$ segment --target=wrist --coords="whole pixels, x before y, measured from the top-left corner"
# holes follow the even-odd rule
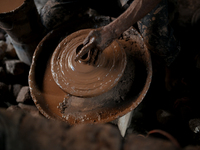
[[[119,37],[116,33],[115,30],[116,32],[115,28],[111,27],[113,26],[107,25],[103,27],[102,30],[102,36],[103,34],[105,38],[106,38],[110,41],[115,39]]]

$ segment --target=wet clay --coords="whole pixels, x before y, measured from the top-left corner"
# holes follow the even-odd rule
[[[12,11],[16,9],[22,5],[25,0],[1,0],[0,3],[0,13],[4,13]]]
[[[92,29],[84,29],[86,30],[81,30],[74,33],[68,36],[60,43],[53,54],[51,62],[51,69],[52,75],[55,81],[60,88],[71,95],[82,97],[91,97],[99,95],[108,91],[116,85],[122,76],[126,66],[126,56],[125,52],[118,42],[114,41],[110,46],[106,48],[97,60],[96,64],[88,64],[83,60],[75,61],[76,53],[77,55],[76,48],[83,43],[83,41],[87,36]]]

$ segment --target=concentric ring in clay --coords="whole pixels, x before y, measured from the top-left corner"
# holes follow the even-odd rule
[[[92,29],[85,29],[73,33],[65,38],[57,47],[53,54],[51,61],[51,70],[53,78],[57,85],[63,90],[67,93],[75,96],[84,97],[91,97],[99,95],[108,91],[114,87],[118,82],[122,76],[126,67],[127,60],[126,59],[126,54],[119,42],[115,40],[110,46],[105,49],[97,60],[96,64],[92,64],[92,65],[82,61],[75,61],[76,53],[77,55],[76,48],[81,45],[91,30]]]

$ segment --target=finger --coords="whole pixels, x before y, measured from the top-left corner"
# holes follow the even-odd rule
[[[85,45],[89,43],[90,42],[90,38],[91,40],[93,36],[93,31],[90,31],[90,32],[86,38],[83,42],[83,45]]]
[[[94,64],[94,62],[95,62],[98,51],[98,49],[96,48],[93,53],[90,60],[90,64]]]
[[[100,58],[100,54],[101,56],[102,51],[98,50],[98,51],[97,55],[95,64],[96,66],[98,61]]]
[[[94,47],[95,43],[94,40],[95,42],[95,37],[91,37],[90,42],[84,46],[81,50],[76,56],[75,61],[77,61],[87,53],[88,53],[88,51]]]
[[[82,51],[78,51],[80,52],[76,55],[75,61],[77,61],[81,59],[84,55],[88,53],[91,48],[92,50],[93,44],[94,43],[90,43],[86,45],[80,50]]]
[[[83,44],[84,45],[85,45],[89,43],[91,37],[89,35],[84,39]]]

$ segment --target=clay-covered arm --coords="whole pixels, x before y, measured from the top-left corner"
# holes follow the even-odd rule
[[[139,20],[143,17],[155,7],[161,0],[134,0],[127,10],[122,14],[115,20],[109,24],[105,26],[94,30],[90,32],[86,39],[85,39],[83,43],[84,47],[81,50],[77,55],[76,57],[76,61],[80,59],[80,58],[91,50],[93,50],[93,56],[91,56],[91,62],[93,62],[96,55],[103,51],[106,47],[110,45],[114,39],[118,38],[122,33]]]

